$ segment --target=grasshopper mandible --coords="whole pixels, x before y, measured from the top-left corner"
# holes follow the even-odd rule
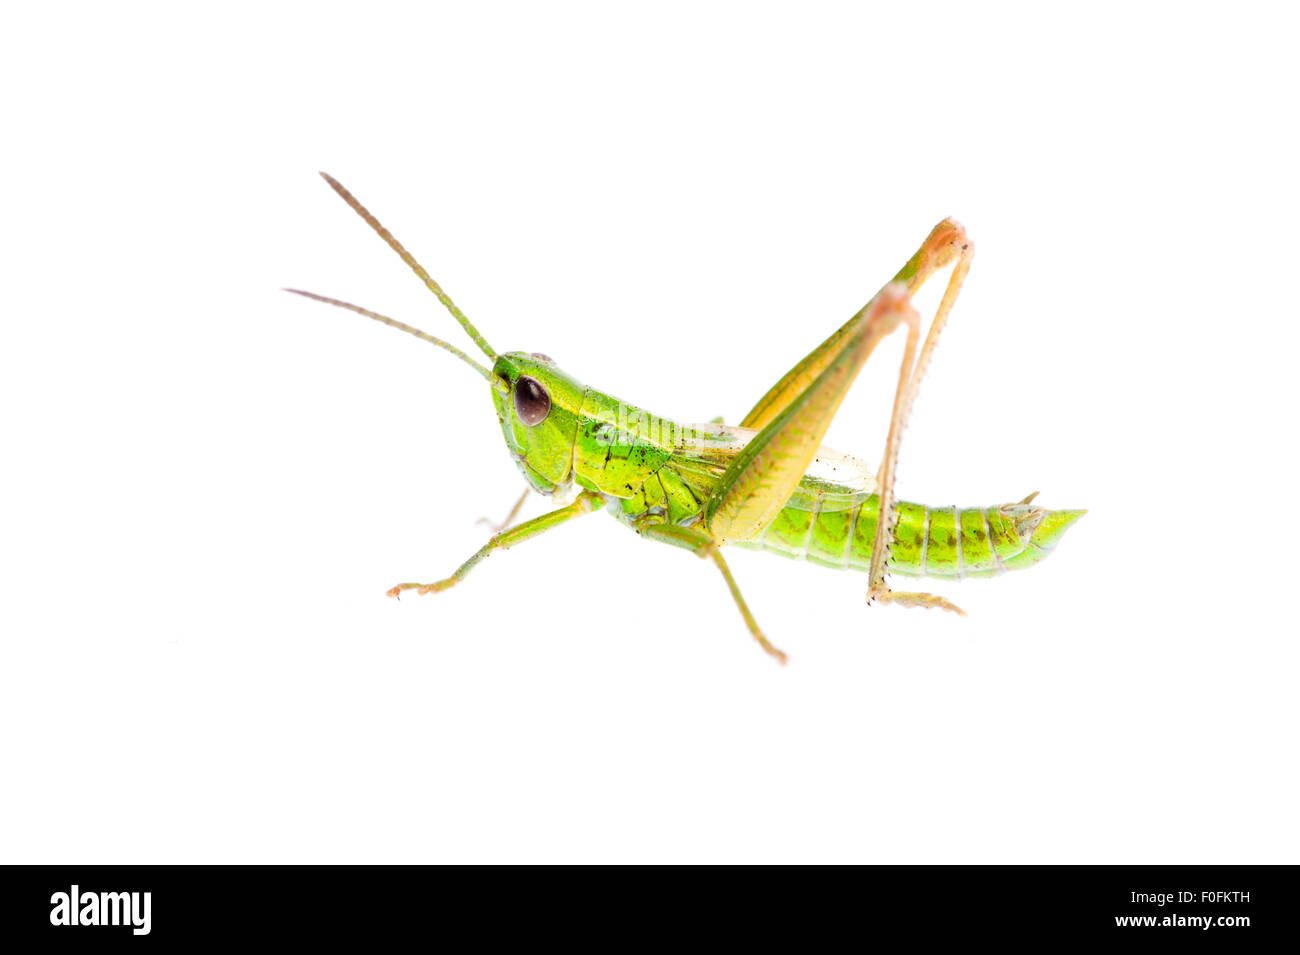
[[[1047,510],[1032,503],[1035,493],[1015,503],[979,508],[932,507],[894,500],[895,471],[903,430],[929,360],[970,267],[974,249],[962,226],[949,218],[939,223],[899,272],[868,303],[773,386],[736,427],[720,424],[682,425],[653,415],[579,382],[543,354],[519,352],[499,354],[401,243],[333,177],[320,175],[405,262],[451,313],[491,363],[490,370],[447,342],[398,321],[347,302],[296,289],[285,290],[373,318],[452,353],[487,379],[508,449],[529,486],[488,542],[447,578],[426,584],[401,583],[387,592],[438,593],[455,585],[485,558],[603,506],[644,538],[683,548],[717,565],[754,640],[782,664],[788,658],[762,634],[721,552],[724,544],[761,549],[825,565],[868,572],[867,600],[965,613],[940,595],[890,590],[887,574],[946,579],[993,576],[1040,562],[1085,510]],[[820,444],[854,379],[881,340],[902,326],[907,338],[880,470],[876,477],[859,461]],[[910,299],[930,276],[951,264],[953,272],[923,342],[920,317]],[[569,502],[541,516],[511,527],[530,490]]]

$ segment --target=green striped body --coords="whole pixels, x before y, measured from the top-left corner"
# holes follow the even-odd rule
[[[1020,503],[980,508],[933,507],[900,501],[895,504],[896,518],[890,552],[889,571],[904,576],[954,579],[995,576],[1008,570],[1032,566],[1048,554],[1065,527],[1077,519],[1078,512],[1053,512]],[[868,571],[878,520],[878,497],[874,493],[847,506],[830,506],[815,497],[788,504],[756,541],[738,544],[830,567]]]
[[[730,461],[752,436],[752,430],[716,425],[683,425],[655,417],[590,388],[583,396],[571,461],[573,479],[582,487],[602,493],[610,511],[634,529],[648,522],[690,525],[696,522]],[[1050,511],[1025,503],[963,509],[897,502],[889,566],[891,572],[906,576],[943,578],[984,577],[1032,565],[1043,558],[1082,511]],[[755,539],[727,543],[837,568],[868,571],[879,514],[873,476],[858,460],[824,447],[780,513]]]

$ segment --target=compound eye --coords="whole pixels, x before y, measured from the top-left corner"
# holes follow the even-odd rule
[[[551,399],[543,385],[535,379],[527,376],[520,376],[515,383],[514,392],[514,406],[519,420],[531,427],[539,424],[546,419],[551,409]]]

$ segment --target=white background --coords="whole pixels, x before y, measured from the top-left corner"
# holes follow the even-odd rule
[[[6,18],[3,81],[3,466],[0,861],[17,862],[464,861],[1296,862],[1296,302],[1295,24],[1284,5],[1242,4],[1220,19],[1209,5],[929,5],[856,5],[286,5],[26,7]],[[971,617],[864,606],[865,578],[741,551],[729,558],[757,616],[793,662],[782,670],[752,645],[716,571],[683,552],[646,543],[599,514],[490,560],[452,593],[397,602],[383,596],[393,582],[442,577],[477,548],[520,490],[482,382],[448,356],[364,319],[282,294],[287,284],[355,300],[472,347],[424,288],[315,175],[340,177],[418,255],[498,349],[544,350],[583,380],[669,417],[736,421],[786,369],[869,298],[944,214],[962,219],[980,250],[902,446],[899,493],[930,504],[1000,504],[1039,489],[1043,505],[1091,510],[1044,565],[996,580],[936,585]],[[827,441],[877,461],[901,339],[872,360]]]

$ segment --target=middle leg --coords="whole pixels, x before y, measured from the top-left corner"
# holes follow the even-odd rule
[[[764,650],[784,665],[788,659],[785,653],[771,644],[761,630],[748,607],[716,541],[706,533],[691,527],[684,527],[676,525],[650,523],[637,528],[644,538],[666,543],[689,550],[702,558],[711,558],[722,574],[751,634]]]

